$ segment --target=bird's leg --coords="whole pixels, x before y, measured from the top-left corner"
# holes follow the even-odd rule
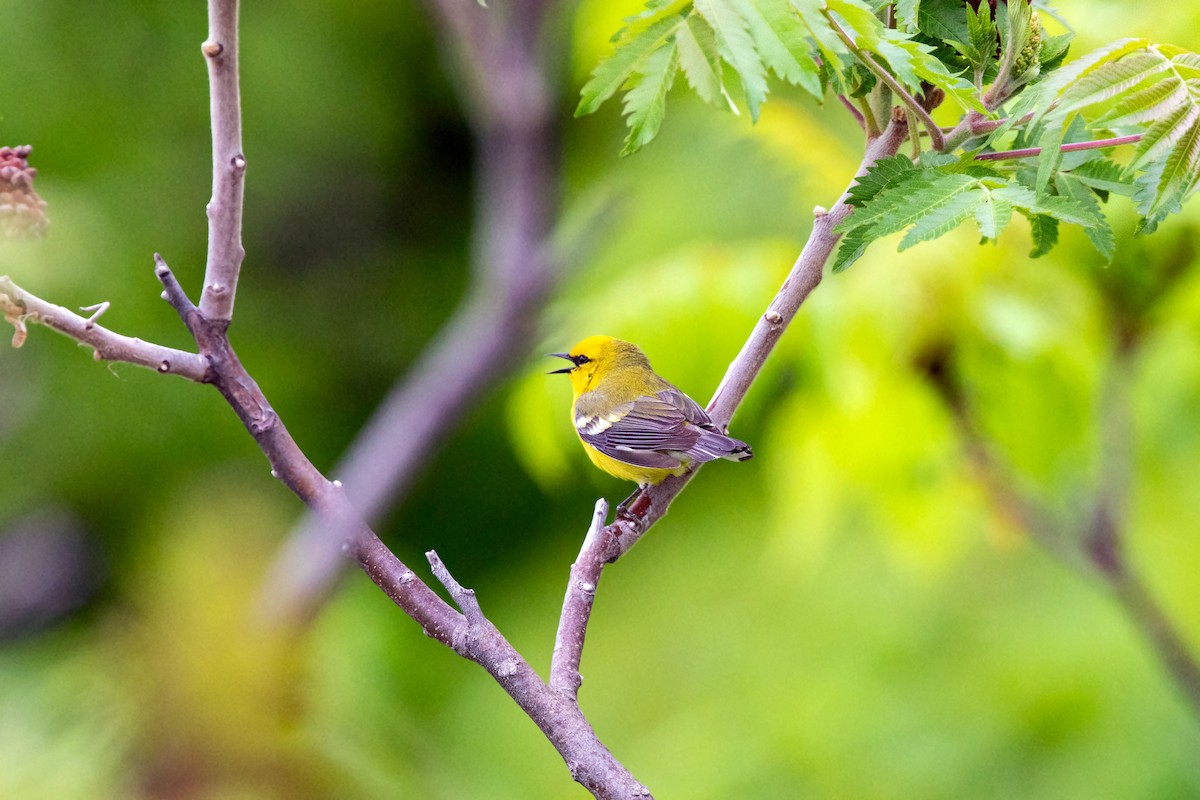
[[[623,518],[635,522],[639,522],[649,509],[651,504],[649,492],[644,487],[640,487],[617,506],[615,517],[619,519]]]

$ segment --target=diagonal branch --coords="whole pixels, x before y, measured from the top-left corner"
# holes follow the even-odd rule
[[[458,66],[471,88],[463,101],[476,130],[477,148],[476,221],[471,258],[472,284],[460,307],[406,376],[396,383],[333,469],[364,518],[376,519],[404,497],[439,441],[462,420],[533,346],[539,313],[560,272],[559,259],[550,243],[558,211],[559,137],[551,88],[556,71],[541,41],[543,21],[555,4],[541,1],[521,15],[500,16],[467,0],[436,0],[430,8],[459,55]],[[339,548],[347,532],[328,529],[310,514],[296,527],[276,557],[264,584],[273,617],[301,619],[311,616],[325,600],[345,566]]]
[[[718,427],[727,427],[768,357],[803,303],[822,280],[825,265],[840,239],[836,226],[853,211],[847,201],[850,186],[830,209],[817,208],[814,212],[814,223],[808,239],[787,277],[730,366],[706,408]],[[630,550],[652,525],[664,516],[670,504],[696,473],[693,468],[679,476],[670,476],[662,482],[643,491],[649,498],[649,509],[637,520],[621,517],[608,526],[602,538],[605,562],[613,562]],[[857,175],[861,175],[879,159],[895,155],[908,133],[904,110],[896,109],[889,123],[879,136],[869,139]]]
[[[1132,341],[1120,342],[1101,388],[1099,427],[1101,431],[1099,477],[1092,494],[1089,513],[1074,530],[1057,520],[1045,505],[1018,486],[980,432],[960,384],[951,377],[947,363],[928,370],[931,382],[952,416],[969,461],[993,508],[1059,561],[1085,577],[1101,579],[1170,676],[1195,717],[1200,721],[1200,662],[1123,552],[1126,534],[1124,509],[1132,483],[1133,433],[1128,404],[1128,388],[1135,345]]]
[[[610,525],[601,527],[608,505],[599,500],[579,555],[572,568],[559,625],[552,662],[550,687],[574,699],[580,686],[579,667],[585,634],[600,577],[606,563],[612,563],[630,550],[667,511],[670,504],[692,478],[698,466],[678,476],[670,476],[661,483],[642,490],[638,501],[628,501],[631,508],[642,506],[648,497],[647,509],[638,517],[620,516]],[[841,235],[835,232],[838,224],[851,213],[849,186],[830,210],[815,209],[814,224],[807,241],[789,274],[728,369],[707,408],[715,424],[726,427],[771,353],[804,301],[821,282],[825,266]],[[897,109],[882,134],[869,139],[857,175],[863,175],[877,160],[896,154],[908,133],[906,114]]]

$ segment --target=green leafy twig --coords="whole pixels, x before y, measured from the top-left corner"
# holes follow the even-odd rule
[[[859,47],[854,40],[833,17],[829,9],[825,8],[821,12],[837,36],[846,46],[875,76],[892,90],[910,113],[918,119],[928,132],[933,150],[941,152],[945,147],[945,141],[941,129],[932,118],[927,111],[888,70],[884,69],[871,55]]]

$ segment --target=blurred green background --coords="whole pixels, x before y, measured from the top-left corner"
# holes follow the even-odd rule
[[[1031,262],[1020,225],[997,246],[978,247],[973,228],[900,254],[884,241],[847,273],[827,279],[802,311],[731,426],[758,457],[705,469],[638,549],[604,575],[584,657],[582,704],[604,742],[660,798],[1187,798],[1200,796],[1200,729],[1137,630],[1102,587],[1061,566],[999,515],[968,470],[953,422],[919,367],[928,352],[951,347],[987,434],[1026,489],[1068,525],[1096,476],[1098,387],[1113,353],[1112,296],[1128,297],[1167,266],[1178,273],[1140,313],[1144,341],[1128,380],[1137,435],[1128,534],[1129,557],[1189,642],[1200,648],[1200,282],[1197,203],[1148,240],[1133,240],[1128,203],[1118,198],[1119,256],[1107,269],[1077,230],[1050,257]],[[0,650],[0,798],[585,798],[552,748],[486,674],[425,637],[368,581],[354,572],[310,629],[294,636],[264,628],[253,612],[264,570],[301,511],[216,392],[125,365],[101,366],[66,339],[36,327],[22,350],[0,349],[0,581],[48,589],[37,615],[6,613]],[[836,103],[823,108],[777,85],[758,125],[700,106],[677,87],[660,140],[629,160],[617,158],[624,132],[615,102],[590,119],[569,121],[577,89],[634,1],[583,0],[573,17],[570,86],[564,98],[566,210],[607,189],[621,197],[619,218],[569,270],[545,315],[545,342],[433,455],[411,498],[378,529],[402,559],[418,569],[434,547],[508,637],[544,674],[567,574],[597,495],[617,502],[630,488],[593,470],[577,447],[566,416],[570,390],[539,355],[600,331],[641,343],[661,373],[704,401],[798,254],[816,204],[832,204],[857,164],[860,135]],[[246,4],[241,31],[247,177],[245,264],[232,336],[241,357],[316,465],[329,468],[390,385],[435,334],[466,286],[471,201],[470,138],[427,21],[415,3]],[[187,348],[187,334],[159,295],[150,254],[159,250],[195,296],[202,275],[210,176],[203,2],[21,3],[0,1],[0,143],[30,144],[52,223],[45,242],[0,244],[0,269],[29,291],[70,308],[112,300],[105,324],[129,335]],[[1194,4],[1059,3],[1080,34],[1074,54],[1126,34],[1200,48],[1200,10]]]

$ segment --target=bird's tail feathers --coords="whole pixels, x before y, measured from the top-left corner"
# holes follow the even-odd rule
[[[744,442],[714,431],[706,431],[690,449],[689,454],[697,460],[703,462],[721,458],[733,461],[744,461],[753,457],[753,453],[749,445]]]

